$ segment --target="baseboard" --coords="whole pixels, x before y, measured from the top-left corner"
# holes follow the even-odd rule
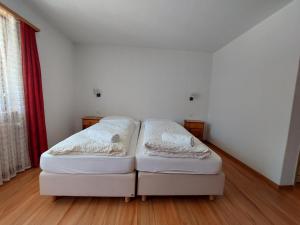
[[[255,170],[244,163],[238,159],[228,153],[219,147],[212,143],[208,141],[204,142],[209,146],[213,148],[215,150],[220,154],[229,158],[239,164],[239,165],[247,170],[257,177],[265,182],[270,186],[275,189],[279,190],[284,189],[290,189],[294,188],[294,185],[279,185],[275,183],[271,180]]]

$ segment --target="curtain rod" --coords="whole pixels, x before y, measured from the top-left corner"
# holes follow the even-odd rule
[[[31,27],[37,32],[40,32],[40,29],[31,23],[23,17],[21,16],[17,13],[2,3],[0,1],[0,8],[2,8],[17,19],[17,20],[21,21],[25,23]]]

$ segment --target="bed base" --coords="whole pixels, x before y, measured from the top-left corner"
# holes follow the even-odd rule
[[[104,197],[125,197],[125,202],[129,202],[131,197],[135,197],[135,186],[136,174],[135,172],[126,174],[58,174],[42,171],[39,178],[40,184],[40,194],[47,196],[53,196],[54,201],[61,196],[71,196]]]
[[[214,200],[216,196],[223,195],[225,179],[225,176],[223,172],[218,173],[220,174],[206,175],[184,174],[170,174],[158,173],[142,172],[138,171],[138,176],[137,195],[142,196],[142,201],[146,201],[147,196],[161,196],[192,195],[208,195],[210,200]]]

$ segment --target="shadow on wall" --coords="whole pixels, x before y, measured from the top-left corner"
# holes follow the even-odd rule
[[[300,145],[298,148],[298,163],[296,175],[295,183],[300,183],[300,154],[299,156],[300,150]]]
[[[281,184],[284,185],[290,185],[294,183],[297,178],[297,174],[299,173],[298,167],[300,146],[300,94],[300,59],[299,61],[298,73],[297,80],[295,90],[294,99],[291,118],[288,139],[283,166],[281,178]]]

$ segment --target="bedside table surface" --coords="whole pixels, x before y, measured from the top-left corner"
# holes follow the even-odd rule
[[[84,116],[86,117],[82,117],[82,119],[91,120],[99,120],[104,117],[94,116]]]
[[[204,123],[204,121],[198,120],[184,120],[184,122],[191,123]]]

